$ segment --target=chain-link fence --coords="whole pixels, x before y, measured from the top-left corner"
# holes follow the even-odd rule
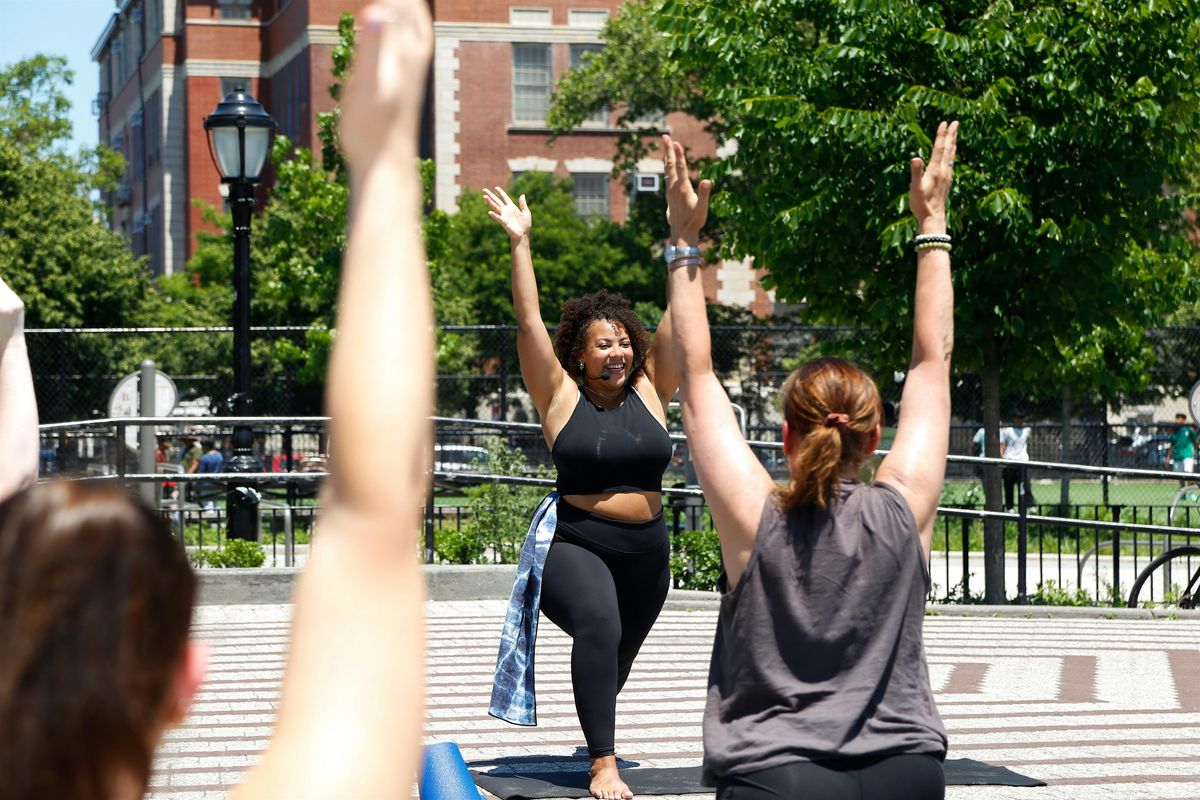
[[[233,392],[233,328],[197,328],[34,329],[25,332],[42,422],[86,420],[109,416],[109,397],[122,377],[138,371],[143,360],[150,359],[175,382],[182,413],[196,417],[230,412],[226,401]],[[301,327],[252,328],[252,413],[260,415],[312,415],[321,413],[323,382],[320,375],[330,333],[324,329]]]
[[[226,400],[232,392],[232,328],[32,329],[27,337],[43,423],[107,417],[109,397],[117,382],[148,358],[175,380],[184,414],[197,417],[230,412]],[[1150,376],[1151,387],[1139,396],[1077,401],[1064,435],[1059,388],[1040,386],[1001,397],[1002,416],[1021,409],[1032,430],[1029,451],[1033,459],[1080,464],[1158,468],[1164,466],[1172,427],[1163,419],[1132,425],[1109,425],[1109,406],[1152,403],[1164,396],[1178,396],[1200,376],[1200,327],[1156,329],[1150,337],[1159,356]],[[733,401],[742,408],[749,439],[776,440],[780,419],[779,387],[797,363],[832,352],[857,361],[856,332],[846,328],[786,325],[713,326],[713,362]],[[536,421],[536,413],[523,387],[516,350],[516,326],[447,326],[439,331],[437,391],[438,412],[443,416],[524,422]],[[332,333],[317,327],[253,328],[252,343],[253,415],[308,416],[323,413],[324,368]],[[972,438],[982,416],[982,382],[973,374],[956,374],[952,380],[954,422],[951,441],[951,454],[972,454]],[[905,365],[868,364],[886,400],[899,401]],[[528,454],[536,464],[545,460],[532,444]],[[408,354],[396,353],[398,363]],[[452,439],[446,443],[473,444]]]

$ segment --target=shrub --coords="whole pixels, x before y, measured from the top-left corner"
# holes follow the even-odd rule
[[[435,552],[442,561],[455,564],[490,563],[513,563],[517,561],[533,511],[548,491],[543,487],[501,484],[482,484],[465,488],[469,513],[460,530],[443,529],[435,533]],[[500,475],[530,475],[524,453],[516,448],[510,448],[502,437],[491,437],[483,444],[488,453],[488,465],[473,464],[474,469]],[[547,474],[543,468],[534,472],[534,477],[543,477]]]
[[[715,590],[722,571],[721,553],[718,535],[715,530],[685,530],[676,534],[671,559],[671,568],[676,588],[706,590]]]
[[[253,541],[233,539],[227,540],[222,548],[216,549],[206,549],[194,551],[191,557],[194,565],[198,567],[227,568],[250,568],[261,567],[265,562],[265,555],[258,543]]]

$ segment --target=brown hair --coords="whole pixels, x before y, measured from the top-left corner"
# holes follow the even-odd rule
[[[791,460],[791,480],[788,486],[778,491],[780,504],[787,509],[815,505],[826,508],[836,499],[838,483],[842,469],[862,462],[882,416],[882,402],[874,381],[858,367],[842,359],[824,358],[799,366],[783,384],[784,412],[794,444]]]
[[[173,682],[182,661],[189,632],[195,580],[182,548],[173,540],[165,522],[118,487],[88,483],[52,482],[25,490],[0,504],[0,743],[0,768],[6,797],[100,800],[110,795],[115,777],[122,771],[145,787],[149,776],[156,732],[166,723]]]
[[[587,331],[591,324],[598,320],[606,320],[621,325],[630,337],[633,353],[633,366],[626,380],[626,385],[632,386],[638,377],[643,373],[650,340],[647,332],[627,299],[603,289],[595,293],[567,300],[562,305],[554,345],[556,354],[563,368],[578,381],[584,379],[578,364],[580,354],[585,347]]]

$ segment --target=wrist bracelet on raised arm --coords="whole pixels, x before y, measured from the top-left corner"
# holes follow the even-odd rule
[[[942,250],[948,252],[952,249],[952,245],[948,242],[942,241],[927,241],[915,245],[914,249],[919,253],[930,250]]]
[[[699,257],[701,253],[700,247],[690,246],[678,247],[673,244],[668,244],[665,249],[664,254],[664,259],[669,265],[679,258],[688,257]]]
[[[927,234],[920,234],[915,236],[912,241],[915,247],[926,243],[933,242],[937,242],[949,244],[952,242],[952,237],[947,234],[939,233],[931,233]]]
[[[669,262],[668,271],[673,271],[677,269],[691,266],[704,267],[704,260],[698,256],[679,256]]]

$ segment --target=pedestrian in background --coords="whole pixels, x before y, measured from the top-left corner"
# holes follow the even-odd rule
[[[1000,435],[1001,458],[1015,462],[1029,462],[1028,444],[1032,429],[1025,426],[1023,414],[1017,412],[1013,417],[1013,425],[1002,429]],[[1032,502],[1031,484],[1028,469],[1018,466],[1005,466],[1002,473],[1006,508],[1016,510],[1018,506],[1014,499],[1014,491],[1020,483],[1020,506],[1024,507]]]

